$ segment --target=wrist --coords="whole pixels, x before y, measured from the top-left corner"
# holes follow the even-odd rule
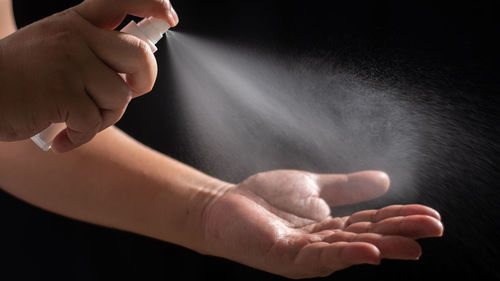
[[[142,233],[159,239],[168,242],[188,248],[200,253],[207,254],[203,223],[205,214],[208,208],[229,190],[233,188],[233,184],[214,178],[172,159],[167,159],[166,166],[162,167],[163,172],[160,181],[161,183],[161,190],[152,204],[154,219],[150,222],[149,233]]]
[[[197,192],[195,193],[190,201],[190,210],[187,212],[191,214],[187,220],[187,229],[189,229],[189,233],[194,234],[193,240],[194,250],[201,254],[209,255],[210,254],[209,248],[213,248],[213,244],[208,247],[206,236],[205,225],[207,214],[212,206],[217,200],[225,195],[229,191],[234,188],[236,185],[215,179],[213,181],[209,182],[204,187],[198,187]]]

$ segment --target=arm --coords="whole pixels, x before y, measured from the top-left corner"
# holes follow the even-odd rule
[[[145,147],[136,142],[115,128],[111,128],[101,133],[91,144],[66,155],[51,153],[42,153],[30,140],[11,143],[0,143],[0,188],[32,204],[63,215],[93,223],[130,231],[186,246],[196,248],[200,239],[193,237],[201,232],[188,228],[200,226],[196,219],[192,219],[203,207],[205,201],[210,201],[222,183]],[[16,31],[11,0],[0,0],[0,39]],[[164,174],[162,169],[166,169],[172,173]],[[176,186],[175,190],[169,189]],[[189,205],[190,200],[194,205]]]
[[[204,206],[228,185],[143,146],[127,136],[116,128],[110,128],[97,136],[95,140],[88,145],[68,154],[43,153],[29,140],[20,142],[6,143],[0,142],[0,188],[32,204],[59,214],[88,222],[133,232],[196,249],[201,250],[199,222]],[[16,31],[11,0],[0,0],[0,39]]]
[[[89,143],[69,153],[61,154],[41,152],[32,142],[0,143],[0,185],[8,192],[39,207],[80,220],[133,232],[181,245],[202,253],[222,257],[273,273],[295,278],[324,276],[353,265],[365,263],[378,264],[382,258],[415,260],[421,255],[421,248],[415,239],[440,236],[444,233],[439,214],[431,208],[419,205],[396,205],[376,210],[362,211],[347,217],[334,217],[329,207],[369,200],[386,192],[390,183],[388,177],[384,172],[368,171],[345,175],[333,174],[315,174],[301,171],[281,170],[255,174],[236,186],[211,177],[142,145],[115,128],[109,128],[101,133]]]
[[[0,39],[16,31],[16,26],[13,13],[11,0],[0,0]]]
[[[141,234],[188,247],[195,250],[204,251],[200,236],[201,230],[201,215],[205,206],[214,198],[228,187],[227,183],[217,180],[150,149],[140,144],[114,127],[104,131],[87,145],[68,153],[62,154],[41,152],[31,141],[8,143],[0,143],[0,186],[13,195],[42,208],[70,217],[88,222]]]
[[[34,205],[75,219],[145,235],[187,247],[199,252],[224,257],[263,270],[289,277],[298,278],[323,276],[352,265],[364,263],[378,264],[381,258],[402,259],[417,259],[422,251],[415,239],[442,235],[443,229],[438,212],[422,205],[391,206],[377,210],[362,211],[347,217],[333,217],[329,207],[369,200],[384,193],[390,184],[386,173],[369,171],[345,175],[322,175],[299,171],[273,171],[254,175],[236,186],[211,177],[142,145],[112,126],[103,131],[87,144],[69,153],[63,154],[41,152],[31,141],[0,143],[0,188]],[[0,0],[0,36],[16,31],[9,1]],[[101,9],[96,9],[106,15],[110,14]],[[111,25],[103,21],[101,25]]]

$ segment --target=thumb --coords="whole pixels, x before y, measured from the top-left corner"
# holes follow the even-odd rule
[[[320,197],[324,199],[329,205],[334,206],[350,204],[373,199],[383,194],[388,190],[390,183],[389,177],[385,172],[379,171],[363,171],[345,175],[324,174],[318,175],[317,181],[320,189]]]
[[[99,27],[109,29],[114,29],[123,21],[124,17],[128,14],[141,17],[147,17],[152,16],[167,21],[171,26],[175,26],[178,21],[177,15],[175,13],[169,0],[87,0],[74,7],[74,10],[88,21]]]

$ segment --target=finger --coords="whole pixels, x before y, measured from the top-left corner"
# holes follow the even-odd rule
[[[388,175],[386,173],[379,171],[364,171],[345,175],[332,175],[326,174],[318,175],[317,181],[320,188],[320,195],[326,202],[332,206],[345,205],[372,199],[384,194],[388,190],[390,182]]]
[[[171,11],[174,21],[175,24],[170,26],[172,26],[172,27],[179,23],[179,18],[177,13],[173,7],[172,6]]]
[[[433,217],[438,220],[441,220],[440,214],[435,210],[426,206],[415,204],[409,205],[394,205],[390,206],[377,210],[367,210],[356,213],[350,216],[346,223],[346,227],[354,223],[363,221],[368,222],[377,222],[391,217],[395,217],[415,215],[424,215],[428,216]]]
[[[148,92],[153,88],[157,73],[157,67],[156,60],[150,48],[147,43],[134,36],[116,31],[104,30],[88,26],[82,29],[82,33],[91,51],[108,66],[116,72],[126,74],[126,81],[132,91],[133,98]]]
[[[412,215],[412,216],[388,218],[375,223],[369,222],[360,222],[354,223],[344,229],[345,231],[357,233],[375,233],[389,235],[397,235],[415,238],[438,237],[443,235],[443,226],[440,221],[433,217],[422,215]]]
[[[324,272],[329,271],[331,272],[343,269],[356,264],[380,264],[380,251],[372,244],[361,242],[337,242],[333,243],[319,242],[315,242],[307,245],[300,250],[296,258],[295,263],[299,265],[306,265],[318,267],[320,269]]]
[[[320,222],[314,224],[310,224],[304,227],[303,229],[307,232],[311,233],[315,233],[320,232],[325,230],[329,231],[331,230],[344,229],[347,221],[349,217],[332,217],[334,218],[329,218],[325,219]]]
[[[177,25],[178,21],[177,14],[172,14],[172,6],[169,0],[116,0],[112,1],[92,0],[87,0],[73,8],[87,20],[96,26],[109,29],[114,29],[122,22],[126,14],[129,14],[141,17],[147,17],[151,16],[165,20],[172,26]]]
[[[299,251],[293,263],[308,271],[310,276],[318,276],[316,275],[326,276],[336,271],[358,264],[380,264],[380,252],[375,246],[367,243],[359,242],[339,242],[333,243],[317,242],[306,245]]]
[[[116,73],[96,58],[96,59],[89,61],[87,65],[87,71],[84,72],[84,79],[88,95],[89,95],[98,107],[102,116],[102,122],[100,130],[102,130],[116,123],[122,116],[126,107],[130,101],[132,96],[130,89],[122,78]]]
[[[359,234],[350,232],[338,231],[331,231],[330,234],[323,238],[323,242],[333,243],[338,242],[364,242],[375,245],[380,250],[381,258],[395,259],[414,260],[419,258],[421,254],[421,246],[414,240],[406,237],[398,236],[384,235],[372,233],[363,233]]]
[[[100,131],[102,124],[102,116],[97,106],[88,95],[78,95],[82,98],[75,99],[75,103],[68,111],[66,122],[67,128],[56,136],[53,142],[53,149],[58,152],[66,152],[75,148],[89,141]]]

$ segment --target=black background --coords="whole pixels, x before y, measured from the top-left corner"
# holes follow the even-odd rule
[[[424,254],[419,262],[383,261],[382,266],[355,266],[325,279],[356,280],[364,278],[398,280],[442,279],[458,276],[468,279],[500,280],[499,214],[500,177],[497,165],[499,161],[499,118],[500,60],[498,39],[500,23],[493,1],[468,3],[428,1],[206,1],[184,0],[173,2],[182,20],[178,30],[245,45],[257,44],[288,54],[325,54],[325,60],[334,53],[337,63],[355,65],[367,76],[384,81],[401,80],[437,94],[453,108],[445,108],[447,116],[459,121],[468,133],[469,140],[451,148],[447,159],[449,167],[440,166],[431,161],[424,172],[434,179],[435,184],[452,187],[446,198],[420,198],[418,202],[438,208],[443,216],[446,234],[443,238],[422,240]],[[221,259],[199,255],[183,248],[140,236],[78,222],[46,212],[1,192],[0,197],[2,225],[1,234],[1,274],[9,280],[190,280],[277,280],[281,278]],[[176,134],[176,107],[155,109],[160,99],[162,104],[168,104],[170,97],[160,94],[169,89],[168,81],[158,80],[152,93],[133,102],[118,126],[142,142],[203,170],[203,166],[193,161],[192,152],[182,146],[183,139]],[[43,3],[15,0],[16,23],[20,27],[80,2],[76,1],[43,1]],[[163,52],[158,52],[159,73],[169,71]],[[165,116],[164,110],[170,113],[168,120],[162,121],[154,116]],[[147,126],[152,120],[156,120],[155,126]],[[173,135],[158,134],[169,130]],[[449,169],[444,173],[439,169]]]

